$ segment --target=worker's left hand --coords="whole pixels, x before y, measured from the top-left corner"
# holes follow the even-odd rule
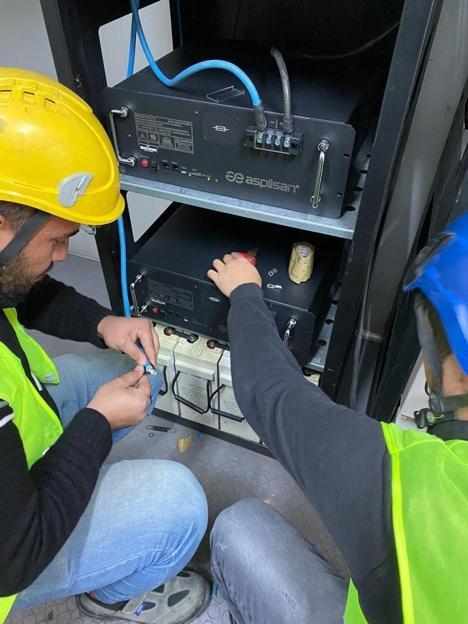
[[[137,364],[145,365],[147,359],[155,368],[157,361],[157,357],[159,350],[159,341],[156,332],[154,331],[152,322],[148,319],[138,318],[130,318],[114,316],[106,316],[99,323],[97,329],[98,334],[104,341],[108,347],[126,354],[134,360]],[[139,342],[143,350],[138,347]]]

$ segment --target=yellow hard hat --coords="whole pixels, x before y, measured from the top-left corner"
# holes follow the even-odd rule
[[[100,225],[112,222],[120,216],[124,207],[124,200],[120,193],[118,164],[111,144],[103,128],[89,106],[77,95],[59,83],[38,73],[16,68],[0,68],[0,200],[24,204],[64,219],[90,225]]]

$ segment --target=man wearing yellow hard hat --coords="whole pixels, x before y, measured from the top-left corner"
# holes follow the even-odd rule
[[[118,219],[125,205],[119,191],[118,167],[108,137],[87,104],[67,88],[46,77],[20,69],[0,68],[0,536],[0,624],[5,621],[9,612],[47,601],[78,594],[79,609],[91,616],[149,623],[173,624],[191,621],[203,608],[209,596],[207,581],[191,570],[182,571],[194,553],[206,529],[207,509],[204,492],[190,470],[174,462],[154,460],[123,461],[101,467],[113,443],[151,411],[161,384],[161,375],[146,376],[143,365],[147,360],[155,366],[159,346],[150,321],[117,317],[94,301],[46,275],[53,262],[66,258],[69,238],[78,231],[79,224],[104,225]],[[113,349],[94,357],[62,356],[53,361],[27,333],[24,327]]]

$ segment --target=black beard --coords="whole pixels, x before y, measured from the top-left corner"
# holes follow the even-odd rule
[[[0,285],[0,309],[7,308],[15,308],[19,304],[25,300],[27,296],[31,289],[12,289],[8,292],[3,290]]]
[[[0,308],[15,307],[25,299],[32,288],[38,281],[37,277],[32,279],[26,262],[21,253],[11,260],[0,270]]]

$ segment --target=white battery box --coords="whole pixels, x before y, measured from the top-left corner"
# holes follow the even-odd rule
[[[173,396],[171,387],[175,376],[174,355],[174,350],[180,338],[175,334],[166,335],[164,332],[165,328],[163,325],[157,324],[153,327],[159,339],[160,348],[158,356],[158,366],[163,374],[164,381],[160,391],[156,405],[157,408],[178,416],[180,415],[180,411],[179,404]]]
[[[210,348],[208,345],[209,339],[200,336],[193,344],[181,336],[174,350],[174,361],[177,380],[174,385],[175,397],[179,404],[181,417],[197,422],[216,429],[219,429],[219,420],[217,415],[213,414],[209,406],[209,399],[217,387],[217,364],[223,353],[222,349],[216,347]]]
[[[236,401],[232,385],[230,352],[225,350],[218,364],[218,392],[214,402],[219,413],[221,431],[223,431],[254,442],[259,442],[259,437],[250,426],[244,417]],[[235,420],[236,417],[243,419],[240,421]],[[223,413],[230,415],[223,417]]]

